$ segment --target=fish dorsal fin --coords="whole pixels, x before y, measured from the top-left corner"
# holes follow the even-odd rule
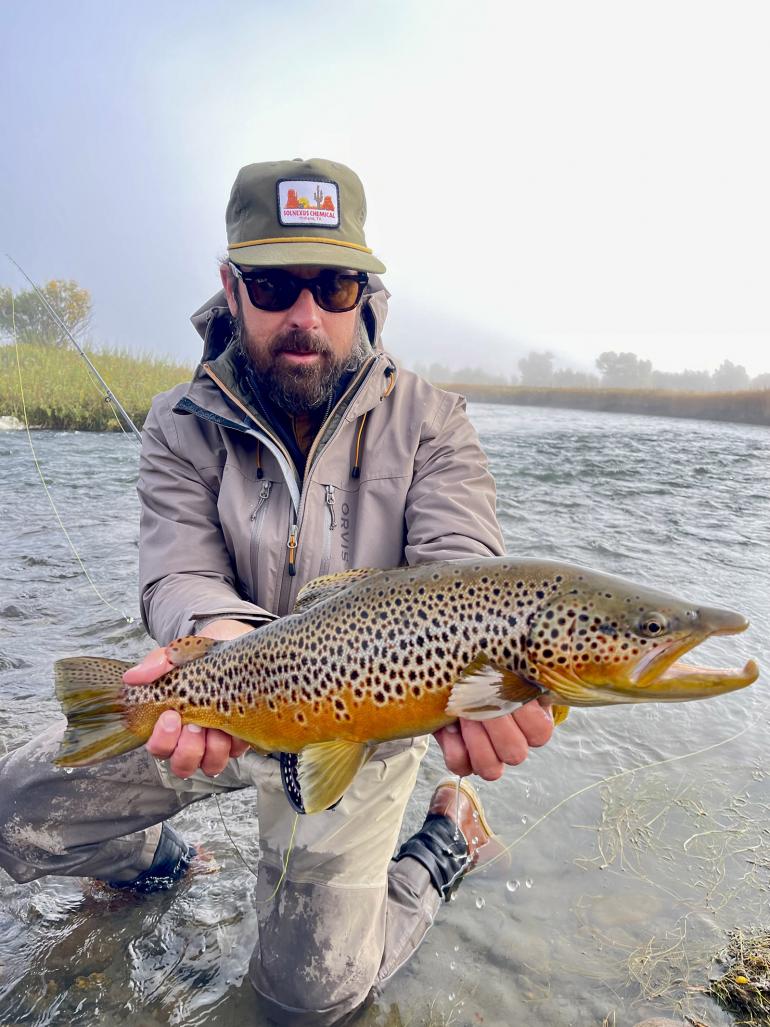
[[[217,644],[217,640],[201,636],[192,636],[188,635],[175,640],[166,647],[166,652],[169,660],[176,668],[206,655],[211,648]]]
[[[359,770],[371,756],[374,748],[364,743],[341,741],[331,741],[312,744],[304,748],[298,756],[298,774],[303,805],[307,813],[319,812],[327,809],[340,799],[351,783]]]
[[[361,568],[329,575],[321,576],[311,580],[300,589],[293,609],[294,613],[302,612],[314,605],[346,589],[359,580],[381,573],[382,569],[374,568]]]
[[[510,670],[498,668],[490,664],[486,656],[481,654],[465,670],[453,687],[446,709],[447,715],[475,720],[488,720],[514,711],[520,703],[534,698],[542,694],[542,689]]]

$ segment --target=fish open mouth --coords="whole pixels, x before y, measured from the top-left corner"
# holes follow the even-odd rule
[[[734,613],[730,619],[724,618],[718,625],[660,645],[638,663],[630,676],[630,684],[638,688],[661,693],[661,697],[680,698],[689,691],[705,694],[712,689],[717,693],[747,686],[755,681],[760,673],[755,660],[748,660],[742,668],[722,668],[694,665],[683,661],[679,658],[713,635],[742,633],[748,626],[748,620]]]

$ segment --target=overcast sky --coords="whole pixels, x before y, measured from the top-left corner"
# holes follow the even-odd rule
[[[770,134],[768,130],[770,7],[765,0],[626,0],[350,2],[345,0],[114,3],[28,0],[0,7],[0,80],[4,129],[0,157],[0,251],[12,254],[34,279],[74,278],[94,295],[94,337],[101,342],[197,360],[200,348],[187,316],[217,288],[216,257],[225,250],[224,209],[237,168],[253,161],[322,155],[352,165],[364,180],[369,204],[368,243],[385,262],[392,301],[385,342],[401,359],[515,371],[516,359],[531,349],[552,349],[563,366],[588,368],[604,349],[630,349],[662,369],[715,368],[726,356],[755,373],[770,370]],[[3,257],[0,283],[22,288],[24,283]]]

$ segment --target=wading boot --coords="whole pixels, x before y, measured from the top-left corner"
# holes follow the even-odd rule
[[[504,847],[492,831],[486,819],[481,801],[472,785],[464,778],[459,783],[459,802],[457,779],[448,779],[439,784],[433,794],[426,819],[420,831],[405,842],[393,859],[397,861],[407,856],[414,858],[427,869],[433,883],[445,901],[449,901],[465,874],[473,867],[480,866],[504,852]]]
[[[170,889],[186,874],[197,853],[196,848],[186,843],[182,837],[168,824],[164,822],[158,845],[151,865],[136,877],[127,881],[108,880],[103,882],[112,888],[146,894]]]

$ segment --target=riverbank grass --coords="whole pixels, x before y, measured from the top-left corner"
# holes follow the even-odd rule
[[[26,343],[18,347],[21,381],[20,385],[16,346],[10,345],[0,346],[0,415],[24,420],[24,404],[28,423],[31,427],[61,430],[118,431],[120,426],[110,403],[106,401],[82,357],[73,349],[63,349]],[[106,348],[87,351],[89,357],[138,428],[143,424],[153,396],[191,378],[193,371],[191,366],[167,358],[144,354],[137,355],[123,350]]]

